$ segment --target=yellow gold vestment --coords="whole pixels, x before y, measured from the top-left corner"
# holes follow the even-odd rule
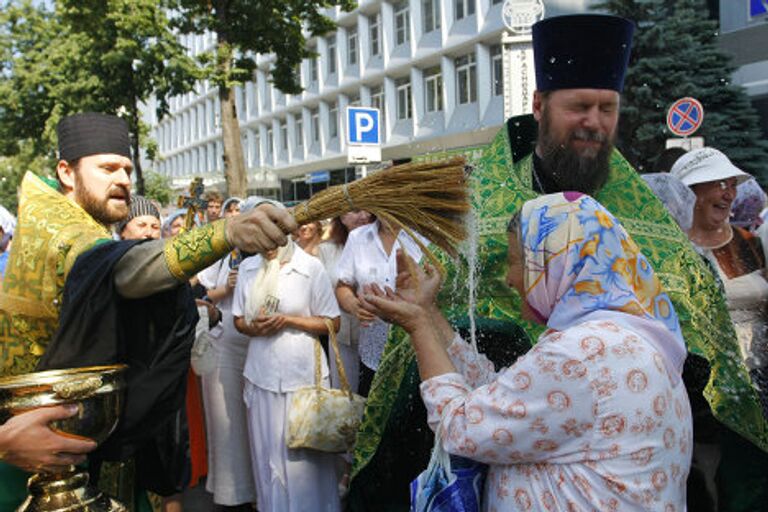
[[[0,290],[0,376],[14,375],[32,372],[58,326],[60,304],[65,281],[78,256],[99,242],[111,239],[110,232],[77,204],[63,195],[35,174],[27,172],[22,182],[19,207],[18,224],[15,231],[12,249]]]

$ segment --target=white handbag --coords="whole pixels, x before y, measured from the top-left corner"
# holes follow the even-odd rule
[[[330,342],[336,361],[341,385],[341,389],[326,388],[322,386],[321,364],[322,350],[319,341],[315,340],[314,350],[315,354],[315,385],[305,386],[294,391],[289,407],[288,418],[287,444],[289,448],[305,448],[334,453],[348,452],[354,445],[358,428],[361,421],[365,405],[365,398],[351,391],[339,350],[335,332],[332,321],[326,318]]]

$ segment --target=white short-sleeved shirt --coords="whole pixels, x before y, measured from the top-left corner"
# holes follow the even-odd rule
[[[222,315],[220,324],[211,329],[209,333],[218,354],[218,367],[234,368],[242,370],[246,357],[250,338],[237,331],[234,325],[232,310],[234,291],[224,297],[216,304]],[[230,270],[230,262],[231,254],[214,264],[218,273],[213,281],[205,281],[209,284],[203,284],[202,272],[200,276],[200,282],[208,289],[220,287],[226,284]],[[211,266],[205,272],[215,268]],[[211,273],[207,278],[211,278]]]
[[[388,256],[385,251],[378,233],[380,222],[376,222],[357,228],[350,233],[336,267],[337,280],[360,290],[363,286],[375,283],[382,287],[387,286],[394,289],[397,275],[396,250],[401,248],[418,263],[424,255],[416,242],[406,232],[401,230]],[[377,370],[389,331],[389,325],[378,319],[367,327],[361,326],[359,333],[359,350],[361,361],[370,369]],[[426,244],[426,240],[419,240]]]
[[[211,289],[215,288],[219,285],[217,281],[223,267],[228,269],[228,256],[217,261],[197,274],[198,279],[201,285],[207,289]]]
[[[314,344],[316,336],[301,330],[286,328],[273,335],[264,337],[251,337],[244,370],[244,377],[256,387],[275,392],[286,392],[314,383]],[[328,276],[321,262],[296,246],[291,260],[280,269],[276,295],[279,301],[276,313],[292,316],[315,316],[335,318],[341,314]],[[258,255],[243,261],[240,266],[238,280],[235,290],[232,312],[235,317],[243,317],[246,299],[254,279],[264,260]],[[323,378],[327,377],[329,373],[327,362],[324,356],[321,361]]]

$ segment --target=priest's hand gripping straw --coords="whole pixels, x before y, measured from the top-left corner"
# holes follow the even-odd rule
[[[416,234],[423,236],[455,258],[458,253],[457,247],[467,236],[464,220],[464,215],[471,210],[466,180],[469,169],[463,157],[456,157],[449,160],[417,164],[409,163],[388,168],[351,183],[328,188],[294,207],[292,213],[297,223],[301,224],[335,217],[354,210],[365,210],[374,214],[383,223],[393,228],[400,228],[410,235],[437,268],[443,269],[434,254],[424,245]]]

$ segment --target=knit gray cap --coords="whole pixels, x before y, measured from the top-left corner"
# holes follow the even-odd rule
[[[134,218],[148,215],[153,216],[160,220],[160,215],[156,206],[148,199],[142,196],[131,194],[129,215],[117,225],[117,232],[121,234],[126,225]]]

